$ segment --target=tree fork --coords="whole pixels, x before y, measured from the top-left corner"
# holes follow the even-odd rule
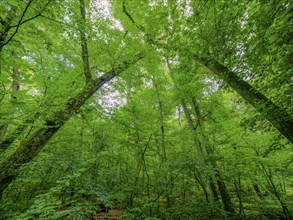
[[[144,57],[144,54],[140,53],[135,56],[135,60],[123,62],[122,64],[98,78],[86,84],[82,91],[72,98],[68,100],[67,104],[65,105],[63,109],[55,113],[54,116],[45,120],[46,123],[45,126],[37,130],[21,143],[14,153],[5,158],[0,161],[0,195],[9,185],[12,182],[19,172],[19,168],[24,164],[30,162],[39,152],[42,148],[53,136],[76,112],[94,93],[106,83],[125,70],[131,65],[134,64]]]

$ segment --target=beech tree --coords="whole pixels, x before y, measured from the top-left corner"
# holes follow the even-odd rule
[[[110,211],[119,212],[120,219],[202,219],[254,218],[258,216],[264,219],[292,219],[292,204],[290,200],[292,161],[290,154],[293,141],[292,92],[292,69],[291,65],[292,45],[291,2],[287,0],[262,2],[256,1],[187,1],[81,0],[77,1],[55,0],[27,0],[21,1],[7,0],[0,3],[0,74],[1,78],[0,111],[0,193],[2,198],[0,209],[2,219],[74,219],[78,218],[91,219],[98,218],[105,213],[114,219]]]
[[[162,3],[155,3],[150,7],[151,12],[147,15],[145,14],[144,24],[138,24],[133,16],[126,9],[126,1],[124,1],[119,11],[123,11],[125,15],[137,28],[145,33],[149,42],[157,46],[158,48],[165,49],[167,53],[174,53],[173,50],[180,52],[180,55],[186,56],[193,62],[192,58],[195,58],[195,62],[198,62],[205,66],[230,86],[249,103],[281,133],[292,143],[293,132],[291,128],[293,124],[292,118],[285,109],[275,104],[262,93],[252,86],[246,81],[237,75],[237,73],[232,71],[226,66],[218,62],[217,58],[223,60],[224,55],[212,55],[216,53],[223,54],[230,54],[230,58],[223,61],[230,65],[235,69],[235,67],[226,60],[232,60],[238,54],[244,55],[246,48],[239,49],[243,43],[243,39],[235,37],[235,41],[230,44],[227,48],[220,52],[215,44],[227,41],[224,35],[224,38],[218,37],[213,40],[207,40],[210,36],[204,32],[213,32],[213,30],[206,30],[205,26],[218,25],[215,21],[208,22],[215,18],[206,16],[206,21],[202,20],[202,16],[210,10],[216,10],[224,6],[226,3],[211,4],[213,3],[203,3],[198,5],[194,3],[185,3],[179,4],[172,2],[165,5]],[[239,3],[241,7],[237,8],[238,11],[236,16],[232,15],[232,21],[231,26],[235,28],[239,33],[235,32],[235,34],[240,34],[244,32],[251,31],[246,25],[249,21],[248,13],[260,13],[253,10],[254,2],[248,8],[243,8],[243,4]],[[160,16],[161,24],[152,28],[152,14],[163,12],[164,17]],[[277,8],[275,13],[279,13],[280,10],[286,10],[286,2],[279,6],[273,5],[268,7]],[[235,8],[232,7],[227,9],[233,15]],[[201,7],[205,8],[201,13],[197,12]],[[253,71],[247,68],[242,71],[248,72]],[[143,3],[139,7],[148,8]],[[181,22],[182,19],[187,19],[186,23]],[[222,20],[219,20],[219,27],[220,29]],[[248,10],[247,12],[243,11],[241,15],[241,10]],[[233,21],[238,19],[239,23]],[[176,29],[181,31],[175,33]],[[246,65],[246,62],[239,65]],[[229,36],[230,40],[233,36]],[[165,24],[164,28],[161,27]]]
[[[143,53],[137,54],[133,60],[127,60],[120,64],[114,64],[113,68],[95,79],[92,79],[89,63],[89,57],[87,45],[87,41],[84,30],[86,18],[84,1],[80,0],[81,25],[80,29],[81,49],[81,53],[84,69],[83,73],[87,82],[80,92],[73,97],[69,99],[62,109],[58,110],[48,117],[43,117],[44,126],[36,130],[20,143],[19,147],[9,156],[2,161],[0,167],[1,173],[0,177],[1,187],[0,191],[1,195],[4,189],[8,186],[17,174],[18,168],[23,164],[30,161],[50,139],[70,118],[98,89],[110,80],[128,68],[132,64],[143,58]],[[32,2],[30,0],[25,7],[24,11],[22,12],[22,16],[15,27],[16,29],[10,37],[6,41],[5,36],[7,31],[14,26],[10,26],[10,21],[5,21],[4,19],[4,29],[2,33],[3,43],[1,44],[1,48],[11,41],[21,24],[25,22],[33,19],[38,16],[41,16],[45,8],[36,16],[34,16],[23,21],[26,12],[29,8]],[[9,19],[13,15],[8,15]],[[5,29],[5,24],[9,27]],[[49,1],[46,6],[50,3]]]

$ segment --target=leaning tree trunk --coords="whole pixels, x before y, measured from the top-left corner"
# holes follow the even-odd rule
[[[182,105],[185,117],[188,123],[190,129],[193,133],[193,140],[196,147],[198,156],[202,164],[207,163],[204,153],[203,149],[202,144],[198,138],[196,137],[195,136],[196,127],[194,122],[193,121],[186,105],[186,103],[184,99],[181,100],[181,105]],[[209,183],[211,191],[214,201],[218,201],[219,199],[217,189],[214,181],[211,175],[209,178]],[[166,64],[170,75],[172,79],[175,86],[176,86],[174,79],[174,78],[170,65],[168,57],[165,57]],[[201,122],[203,127],[203,122],[201,118],[202,117],[198,117],[199,121],[199,125]],[[205,187],[206,187],[204,183],[201,187],[205,190],[203,191],[206,192]],[[196,111],[197,115],[198,114],[200,113]],[[199,112],[198,108],[197,109]]]
[[[139,60],[143,58],[144,54],[137,54],[136,59],[130,62],[125,62],[121,65],[106,73],[102,76],[98,78],[87,83],[81,92],[74,97],[68,100],[67,104],[65,105],[63,109],[57,112],[51,117],[45,120],[45,125],[41,128],[37,130],[26,139],[22,142],[15,152],[6,158],[0,161],[0,195],[14,179],[17,175],[21,166],[34,158],[42,148],[50,139],[70,118],[78,109],[101,87],[117,75],[127,69],[130,65],[135,63]]]
[[[260,92],[258,91],[247,82],[239,77],[233,72],[228,70],[225,66],[214,60],[211,62],[201,59],[205,66],[222,79],[230,86],[241,96],[249,103],[256,108],[257,111],[265,118],[282,134],[293,144],[293,119],[286,111],[275,104],[273,102]]]
[[[250,104],[255,107],[258,112],[265,118],[282,134],[293,144],[293,120],[290,116],[286,111],[275,104],[273,102],[260,92],[258,91],[248,83],[239,77],[233,72],[215,60],[210,57],[208,59],[202,58],[204,57],[195,56],[196,60],[201,63],[222,79]],[[125,2],[123,0],[123,12],[130,20],[136,27],[146,34],[147,38],[147,42],[151,44],[155,44],[156,40],[150,38],[146,32],[144,27],[136,23],[131,15],[126,11]],[[176,50],[181,50],[181,47],[176,47],[175,46]],[[170,50],[169,47],[164,49]],[[156,45],[160,47],[163,45]]]
[[[221,174],[220,170],[216,167],[216,164],[212,164],[214,165],[215,175],[217,179],[217,183],[222,200],[224,207],[224,209],[228,214],[230,216],[234,214],[235,214],[235,210],[232,203],[230,195],[226,187],[226,185],[221,175]]]
[[[235,212],[231,198],[221,174],[220,170],[217,166],[216,161],[211,160],[210,163],[212,166],[215,172],[216,181],[218,186],[219,191],[221,196],[224,207],[224,210],[229,214],[227,215],[231,215],[235,214]],[[198,120],[199,128],[200,128],[205,141],[208,141],[208,138],[205,132],[204,120],[203,119],[202,115],[201,115],[197,100],[193,97],[192,98],[192,105],[196,114],[197,120]],[[207,145],[206,144],[206,149],[207,155],[212,155],[212,151],[211,148]]]

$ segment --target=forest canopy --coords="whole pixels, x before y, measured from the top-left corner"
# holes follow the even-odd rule
[[[293,27],[292,1],[226,0],[28,0],[2,0],[0,6],[0,219],[202,219],[293,219],[293,150],[293,96],[292,45]]]

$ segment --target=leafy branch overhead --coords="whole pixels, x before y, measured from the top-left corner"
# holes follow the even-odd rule
[[[34,0],[29,0],[24,9],[19,20],[18,21],[16,25],[11,25],[12,19],[13,19],[13,15],[9,16],[9,20],[5,22],[3,18],[1,18],[1,22],[4,28],[3,29],[0,33],[0,51],[1,51],[3,47],[9,43],[17,33],[21,25],[25,24],[25,23],[37,18],[37,17],[41,16],[48,6],[50,4],[51,0],[48,0],[47,2],[40,11],[36,14],[28,18],[24,19],[31,5]],[[14,29],[12,34],[9,36],[8,37],[8,33],[10,29]],[[14,11],[14,9],[11,10]]]
[[[100,77],[87,83],[79,93],[72,98],[68,100],[64,108],[60,110],[55,112],[51,117],[43,119],[45,123],[44,126],[38,129],[33,133],[26,138],[20,145],[14,153],[4,160],[0,162],[0,178],[1,186],[0,190],[3,191],[11,182],[15,178],[18,173],[19,167],[23,164],[28,162],[36,156],[42,148],[50,139],[84,104],[92,95],[106,83],[122,72],[129,68],[129,66],[133,65],[144,57],[144,54],[140,53],[135,56],[135,59],[130,61],[126,61],[109,71],[105,73]]]
[[[265,118],[282,134],[293,144],[293,120],[291,116],[285,110],[280,107],[276,105],[269,99],[264,95],[244,80],[238,77],[236,73],[231,71],[226,67],[213,58],[210,54],[202,56],[196,55],[194,56],[197,62],[199,62],[206,67],[223,80],[237,92],[243,98],[260,112],[264,118]],[[125,1],[123,1],[123,11],[125,14],[136,27],[146,34],[148,42],[152,44],[156,44],[157,40],[150,39],[150,35],[146,32],[144,27],[136,23],[130,13],[126,11]],[[162,45],[156,45],[157,47],[164,49],[169,47],[166,45],[162,47]],[[176,45],[176,51],[181,50]],[[266,107],[261,107],[264,105]]]
[[[80,0],[76,1],[60,0],[2,0],[0,6],[0,219],[185,219],[292,219],[293,211],[292,194],[293,190],[292,167],[293,118],[292,95],[292,4],[289,0],[272,1],[242,0],[219,1],[147,0]]]

